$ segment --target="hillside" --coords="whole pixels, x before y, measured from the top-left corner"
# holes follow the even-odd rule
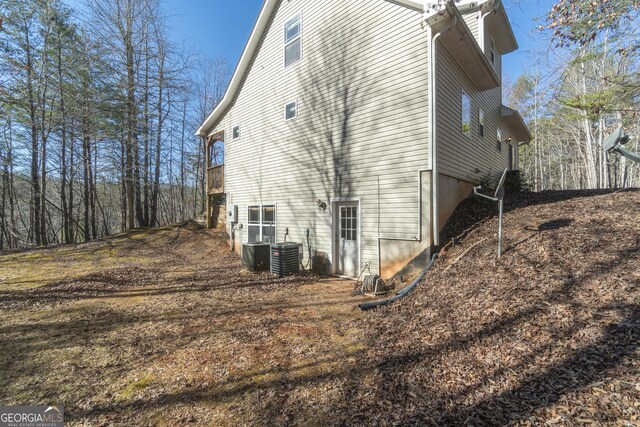
[[[94,242],[0,255],[0,401],[10,405],[50,402],[64,406],[67,425],[417,425],[640,425],[640,191],[620,192],[552,192],[509,198],[506,204],[504,257],[496,260],[496,207],[471,198],[457,210],[445,231],[457,241],[445,249],[426,278],[409,296],[389,306],[363,313],[356,307],[367,298],[353,294],[354,283],[307,274],[286,278],[242,272],[237,255],[229,253],[224,232],[206,230],[194,223],[127,233]]]
[[[373,414],[383,412],[382,419],[404,425],[489,425],[588,424],[639,425],[640,419],[640,191],[620,192],[550,192],[507,199],[505,221],[505,253],[499,261],[496,256],[497,219],[490,206],[476,200],[468,200],[456,212],[446,231],[452,236],[459,236],[455,248],[446,250],[424,282],[405,300],[367,314],[360,324],[366,331],[370,347],[366,359],[374,373],[365,387],[354,389],[359,410],[350,419],[356,422],[372,421]]]

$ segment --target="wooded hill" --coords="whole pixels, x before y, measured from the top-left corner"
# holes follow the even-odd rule
[[[199,58],[170,41],[168,22],[158,0],[87,0],[77,12],[57,0],[10,0],[2,2],[2,30],[0,34],[0,161],[2,165],[0,184],[0,248],[84,241],[136,227],[151,227],[196,217],[204,210],[204,153],[201,140],[193,136],[193,130],[215,106],[226,86],[230,69],[224,60]],[[222,162],[221,153],[213,161]]]

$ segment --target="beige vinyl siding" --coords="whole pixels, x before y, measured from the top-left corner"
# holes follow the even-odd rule
[[[504,146],[501,152],[497,150],[497,128],[500,124],[506,134],[501,117],[501,88],[480,92],[472,84],[446,49],[441,44],[438,51],[437,90],[438,101],[437,118],[438,169],[440,173],[469,182],[474,182],[486,176],[496,176],[508,166],[508,149]],[[472,98],[472,129],[471,138],[465,136],[461,129],[461,93],[463,89]],[[484,111],[485,130],[483,139],[479,137],[479,107]]]
[[[480,45],[481,41],[480,34],[480,23],[481,15],[477,10],[468,12],[462,15],[473,36],[478,44]],[[485,34],[484,41],[484,46],[480,46],[485,53],[486,57],[490,60],[491,35],[492,29],[488,17],[485,17],[484,30]],[[502,58],[500,52],[496,50],[496,63],[495,70],[501,81],[502,67]]]
[[[476,9],[475,11],[471,11],[464,14],[462,16],[475,39],[479,44],[479,18],[480,14]]]
[[[361,202],[361,267],[368,262],[373,272],[378,270],[378,227],[382,237],[407,238],[419,237],[419,170],[428,169],[428,58],[426,32],[421,26],[419,13],[383,0],[330,1],[293,0],[281,2],[234,104],[215,129],[231,135],[231,126],[240,124],[242,137],[235,141],[228,137],[225,146],[225,187],[228,202],[239,206],[239,223],[243,224],[242,241],[247,242],[247,206],[254,204],[277,204],[277,241],[284,241],[284,229],[289,228],[288,241],[304,242],[304,229],[311,229],[311,248],[331,255],[331,199],[347,197]],[[285,69],[283,59],[283,24],[298,12],[302,12],[302,60]],[[298,118],[284,122],[284,105],[297,99]],[[324,213],[317,205],[319,199],[330,206]]]

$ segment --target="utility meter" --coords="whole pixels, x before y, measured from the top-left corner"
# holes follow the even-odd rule
[[[228,211],[229,221],[232,223],[237,223],[238,221],[238,206],[233,204],[229,205],[229,213]]]

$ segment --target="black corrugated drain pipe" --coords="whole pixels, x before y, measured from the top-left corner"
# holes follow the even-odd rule
[[[404,297],[410,293],[422,280],[426,274],[432,267],[437,257],[437,252],[432,257],[429,263],[425,269],[420,275],[417,279],[408,286],[396,293],[396,295],[392,297],[385,300],[377,301],[366,303],[360,304],[359,307],[362,310],[367,310],[381,306],[389,304],[399,299]]]

